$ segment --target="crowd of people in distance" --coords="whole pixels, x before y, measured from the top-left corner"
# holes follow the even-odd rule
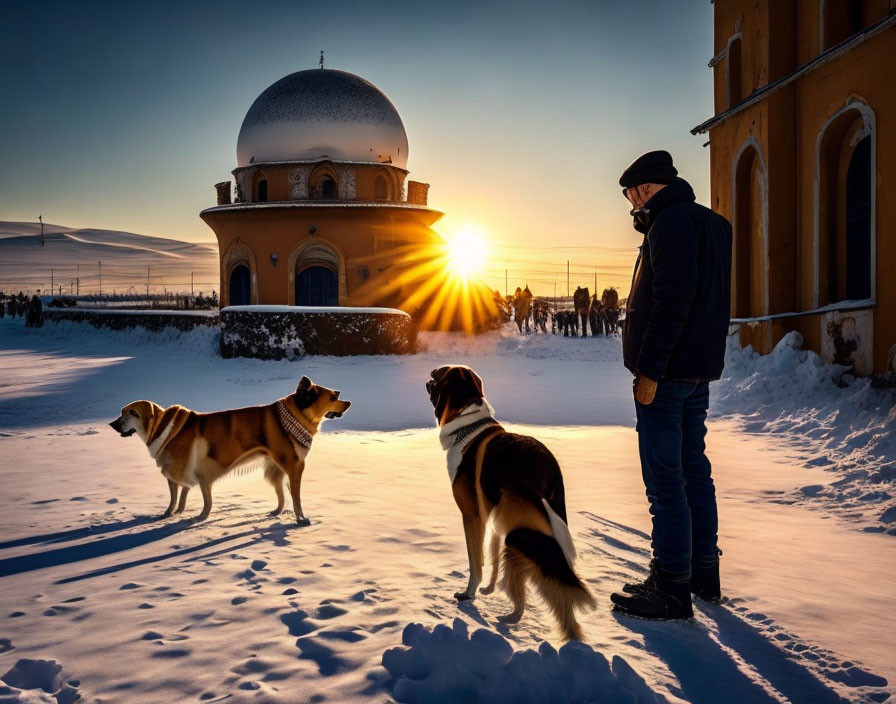
[[[25,327],[43,327],[43,305],[39,290],[30,299],[21,291],[16,295],[8,295],[0,290],[0,319],[8,315],[12,318],[21,317],[25,319]]]
[[[512,320],[517,324],[520,334],[539,333],[548,334],[548,323],[551,334],[587,337],[589,328],[591,336],[619,334],[621,325],[621,309],[618,291],[613,287],[606,287],[599,298],[596,292],[592,295],[587,287],[576,287],[571,309],[567,304],[558,305],[554,302],[535,298],[527,285],[522,289],[518,287],[513,295],[504,297],[498,291],[494,291],[494,301],[505,322]]]

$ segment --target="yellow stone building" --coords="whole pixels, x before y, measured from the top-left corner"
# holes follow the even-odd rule
[[[732,315],[740,324],[741,341],[767,353],[786,332],[798,329],[808,345],[825,359],[853,365],[859,373],[883,372],[896,366],[896,91],[893,86],[896,50],[896,0],[714,0],[715,54],[709,64],[714,73],[715,115],[691,131],[709,136],[712,206],[734,224],[734,268],[732,280]]]
[[[222,306],[275,304],[305,306],[381,306],[399,308],[414,315],[426,308],[426,298],[419,295],[427,275],[421,274],[420,261],[440,255],[444,241],[431,227],[444,214],[428,206],[428,184],[407,180],[408,141],[401,118],[390,100],[371,83],[352,73],[322,68],[297,72],[280,79],[260,94],[246,114],[238,139],[234,199],[230,181],[217,184],[219,204],[202,211],[201,218],[214,230],[219,245]]]

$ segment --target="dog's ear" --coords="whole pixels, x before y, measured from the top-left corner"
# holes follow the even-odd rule
[[[460,367],[460,375],[464,382],[480,399],[484,398],[483,385],[481,378],[469,367]]]
[[[303,409],[312,405],[318,399],[318,394],[311,381],[307,376],[303,376],[298,386],[294,395],[295,402],[299,409]]]

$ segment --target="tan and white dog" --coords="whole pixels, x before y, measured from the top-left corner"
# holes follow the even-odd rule
[[[235,468],[256,463],[264,464],[264,477],[274,486],[278,503],[271,516],[279,515],[284,507],[283,478],[288,478],[297,522],[302,526],[310,523],[302,511],[300,490],[305,461],[320,424],[325,418],[338,418],[350,408],[352,402],[339,399],[340,392],[314,384],[304,375],[295,392],[271,404],[209,413],[199,413],[178,405],[164,408],[150,401],[140,400],[127,405],[110,425],[125,438],[136,433],[145,443],[151,455],[168,481],[170,502],[162,518],[184,511],[189,488],[198,485],[202,493],[204,505],[198,520],[206,519],[212,507],[211,485]],[[180,486],[180,499],[175,510],[178,488]]]
[[[494,417],[492,408],[485,399],[481,379],[467,366],[443,366],[433,371],[426,387],[440,426],[440,441],[447,454],[448,470],[454,497],[462,516],[469,562],[470,576],[466,589],[454,595],[459,600],[473,599],[482,579],[484,537],[490,523],[492,534],[490,545],[492,568],[489,584],[480,590],[487,595],[495,589],[500,561],[502,568],[501,587],[513,604],[513,611],[500,618],[503,622],[516,623],[522,617],[526,604],[527,583],[531,583],[545,600],[556,619],[564,638],[581,640],[582,632],[574,614],[577,609],[595,606],[594,598],[574,570],[575,551],[566,520],[565,493],[561,471],[552,453],[535,438],[506,432]],[[499,556],[502,537],[505,545]]]

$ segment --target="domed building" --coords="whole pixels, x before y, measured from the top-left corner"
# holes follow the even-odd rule
[[[229,181],[217,184],[218,204],[201,212],[201,218],[214,230],[220,248],[221,305],[280,304],[302,306],[388,306],[416,313],[414,298],[421,284],[418,264],[443,246],[443,240],[431,227],[444,214],[427,206],[428,184],[407,180],[408,140],[401,118],[390,100],[370,82],[345,71],[320,68],[293,73],[275,82],[258,96],[245,116],[238,139],[234,189]]]

